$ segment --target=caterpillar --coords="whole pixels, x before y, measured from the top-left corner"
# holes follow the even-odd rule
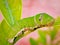
[[[20,26],[19,29],[20,27],[20,31],[15,35],[13,39],[11,39],[13,44],[21,37],[23,36],[26,31],[32,31],[30,32],[34,31],[39,28],[48,26],[52,26],[54,22],[54,18],[46,13],[40,13],[38,14],[37,14],[34,16],[26,18],[24,18],[18,21],[18,22]]]

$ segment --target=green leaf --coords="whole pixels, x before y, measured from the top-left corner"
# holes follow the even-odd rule
[[[4,32],[1,27],[1,23],[0,25],[0,45],[8,45],[10,43],[7,43],[6,39],[7,39]]]
[[[50,32],[51,40],[54,40],[55,36],[56,36],[57,32],[60,28],[60,17],[58,17],[55,19],[54,26],[53,24],[54,29]]]
[[[40,42],[44,45],[46,45],[46,33],[44,31],[38,30],[38,33],[40,37]]]
[[[10,26],[9,28],[9,25],[5,22],[7,21],[3,20],[0,26],[0,37],[1,35],[0,40],[0,45],[10,45],[10,42],[9,44],[8,40],[13,38],[18,31],[19,30],[12,30]]]
[[[55,29],[51,31],[50,34],[51,40],[53,41],[57,33],[57,30]]]
[[[57,30],[59,30],[60,28],[60,17],[57,17],[54,24],[54,28]]]
[[[16,22],[16,21],[20,20],[22,11],[22,0],[0,0],[0,9],[7,23],[11,26],[13,26]]]
[[[7,38],[11,38],[15,36],[14,35],[18,32],[18,30],[14,30],[10,27],[9,26],[4,19],[1,24],[1,28],[4,32],[7,37]]]
[[[36,42],[37,41],[32,38],[30,38],[30,41],[31,45],[38,45],[38,43]]]
[[[55,20],[54,26],[55,25],[60,25],[60,17],[57,17]]]

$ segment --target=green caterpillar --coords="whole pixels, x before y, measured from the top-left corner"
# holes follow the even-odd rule
[[[21,37],[22,37],[24,33],[28,30],[29,31],[33,31],[39,28],[47,26],[52,26],[54,22],[54,18],[49,15],[45,13],[40,13],[34,16],[22,19],[18,21],[18,22],[20,26],[20,28],[19,26],[20,30],[12,40],[13,44]]]

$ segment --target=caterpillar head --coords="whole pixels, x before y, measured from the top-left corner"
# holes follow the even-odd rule
[[[35,18],[35,23],[37,23],[39,25],[45,25],[49,23],[52,23],[54,20],[55,19],[51,16],[45,13],[40,13],[36,15]]]

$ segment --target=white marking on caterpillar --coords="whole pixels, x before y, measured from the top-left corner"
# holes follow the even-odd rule
[[[34,21],[37,26],[38,24],[36,20],[36,16],[34,16]]]
[[[8,40],[9,43],[13,43],[16,36],[17,38],[18,36],[23,34],[24,33],[29,30],[33,30],[33,28],[31,27],[29,28],[24,28],[19,31],[14,37],[14,38]],[[22,34],[22,32],[23,32],[23,33]]]
[[[13,38],[8,40],[9,43],[13,43],[14,41],[15,36],[16,37],[18,37],[21,33],[22,35],[22,31],[24,31],[24,28],[20,30],[14,37],[14,38]]]
[[[20,33],[21,35],[23,30],[24,32],[24,28],[20,30],[15,36],[16,38]]]
[[[43,31],[48,30],[53,30],[53,29],[52,25],[51,27],[44,27],[38,28]]]
[[[10,39],[8,41],[9,43],[13,43],[14,38]]]

